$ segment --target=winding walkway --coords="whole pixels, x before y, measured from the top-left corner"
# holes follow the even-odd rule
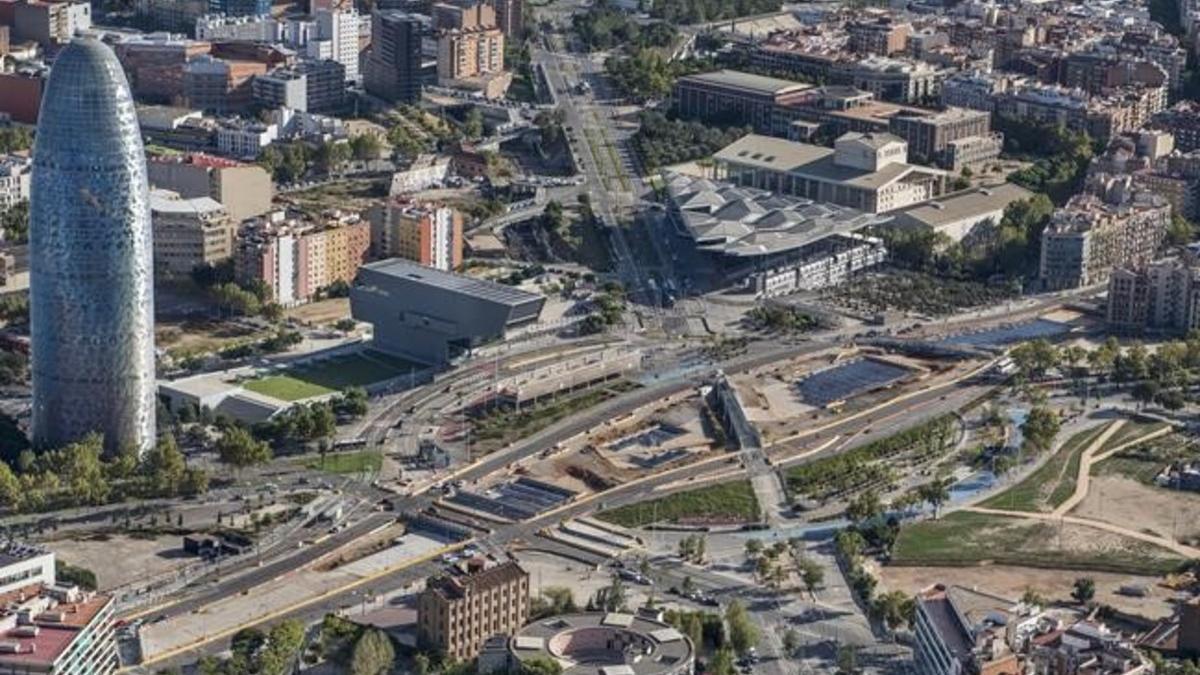
[[[1116,427],[1124,425],[1114,425],[1086,449],[1081,456],[1075,490],[1071,496],[1054,510],[1053,515],[1063,516],[1067,514],[1080,504],[1088,494],[1090,483],[1090,475],[1092,466],[1115,454],[1133,446],[1169,433],[1174,429],[1168,425],[1154,431],[1113,447],[1103,452],[1098,452],[1102,449],[1110,430],[1114,431]]]
[[[1178,543],[1169,539],[1105,522],[1071,516],[1034,512],[1018,512],[972,506],[959,509],[968,512],[1021,519],[1073,524],[1111,532],[1168,549],[1180,555],[1193,559],[1200,558],[1200,549]]]
[[[955,510],[1018,519],[1071,524],[1102,530],[1161,547],[1191,559],[1200,558],[1200,549],[1185,545],[1168,538],[1102,521],[1067,515],[1086,498],[1090,487],[1090,473],[1093,465],[1125,449],[1171,432],[1173,427],[1168,426],[1138,437],[1102,452],[1102,448],[1115,433],[1125,425],[1126,420],[1120,419],[1113,423],[1091,442],[1081,455],[1073,494],[1050,513],[1014,511],[976,506],[965,506]]]

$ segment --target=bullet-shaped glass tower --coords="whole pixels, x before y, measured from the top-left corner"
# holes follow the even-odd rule
[[[111,49],[96,39],[77,38],[64,48],[55,60],[43,98],[35,142],[31,197],[30,262],[33,409],[32,432],[35,446],[56,447],[94,431],[104,434],[106,450],[133,447],[143,451],[155,442],[155,379],[153,307],[152,238],[145,160],[135,108],[123,70]]]

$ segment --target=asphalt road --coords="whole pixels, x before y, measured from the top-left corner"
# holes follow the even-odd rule
[[[296,553],[272,560],[245,570],[233,571],[226,577],[219,576],[205,584],[206,588],[200,592],[165,604],[140,609],[130,616],[145,616],[158,620],[189,613],[223,598],[240,594],[312,562],[324,555],[394,521],[395,514],[373,513],[354,524],[317,543],[305,546]],[[220,565],[216,563],[214,570],[217,575],[221,574]],[[323,529],[311,528],[314,535]]]
[[[535,544],[541,549],[547,543],[537,536],[537,531],[565,519],[590,513],[601,503],[606,507],[613,507],[663,495],[667,491],[655,491],[656,487],[677,481],[692,468],[685,466],[682,470],[668,471],[636,484],[627,484],[524,522],[495,526],[493,534],[479,538],[487,547],[502,550],[508,547]],[[850,436],[851,441],[836,450],[842,451],[868,441],[876,435],[909,426],[915,422],[907,412],[915,407],[930,416],[954,410],[986,389],[976,385],[952,386],[950,393],[935,389],[901,402],[882,406],[876,419],[887,420],[864,435],[862,421],[853,420],[830,427],[826,433]],[[374,580],[365,586],[348,590],[317,602],[299,607],[282,618],[318,619],[326,613],[356,604],[383,591],[413,585],[437,569],[436,563],[429,562],[402,569]],[[472,479],[496,470],[524,453],[540,451],[549,442],[565,439],[615,412],[586,415],[559,424],[537,439],[531,439],[507,452],[487,460],[459,474],[465,479]],[[218,596],[250,590],[257,584],[272,579],[297,564],[290,559],[253,576],[241,577],[222,589]],[[224,641],[216,641],[195,650],[152,665],[156,669],[189,663],[201,655],[224,649]],[[775,351],[741,357],[741,368],[747,368],[784,357]],[[407,513],[430,503],[430,497],[421,496],[404,503],[400,508]],[[171,611],[193,611],[205,603],[201,600],[175,606]],[[642,399],[627,395],[622,398],[625,410],[637,406]],[[664,384],[658,394],[687,383]],[[782,619],[773,615],[763,619],[769,623]],[[805,459],[809,461],[825,454],[819,454]],[[631,394],[644,394],[644,389]]]
[[[601,69],[593,60],[568,57],[542,49],[534,49],[532,59],[542,64],[563,108],[567,125],[577,130],[576,154],[587,181],[583,188],[593,196],[593,206],[608,227],[620,277],[632,292],[644,291],[646,279],[631,252],[618,221],[627,202],[634,205],[646,189],[635,171],[624,171],[630,183],[628,190],[611,190],[612,179],[600,165],[613,159],[593,157],[591,146],[582,138],[582,129],[599,124],[605,141],[621,147],[627,142],[628,130],[616,127],[614,108],[589,96],[577,97],[561,65],[567,62],[604,94]],[[708,380],[718,365],[730,373],[828,347],[833,343],[815,341],[781,348],[754,344],[746,354],[690,375],[670,377],[620,396],[549,427],[516,444],[454,473],[454,478],[472,482],[502,469],[509,463],[531,455],[627,411]],[[775,449],[766,457],[758,457],[764,471],[768,458],[839,436],[837,444],[802,461],[809,461],[842,451],[915,424],[921,415],[934,416],[955,409],[987,389],[969,384],[927,390],[902,402],[887,404],[869,418],[837,423],[789,448]],[[625,486],[521,523],[497,526],[480,541],[494,549],[532,544],[545,549],[550,543],[536,536],[538,530],[563,519],[589,513],[601,503],[608,508],[666,494],[653,488],[681,479],[691,467]],[[193,611],[217,599],[246,592],[303,565],[374,528],[388,516],[373,516],[317,545],[215,585],[209,590],[159,610],[168,616]],[[376,440],[399,420],[435,412],[449,404],[465,385],[476,384],[487,363],[441,377],[435,383],[395,396],[365,427],[365,435]],[[403,587],[423,579],[436,569],[436,563],[423,563],[394,572],[365,585],[295,609],[286,616],[310,621],[343,607],[354,605],[383,591]],[[690,575],[698,584],[733,596],[753,590],[731,585],[728,578],[666,566],[661,571],[663,584]],[[222,650],[224,641],[216,641],[197,650],[152,665],[157,669],[189,662],[202,654]],[[434,496],[418,494],[400,501],[399,510],[409,514],[431,506]],[[622,147],[620,163],[628,162],[628,147]],[[769,622],[783,616],[767,614]]]
[[[453,474],[454,478],[469,481],[476,480],[503,468],[510,462],[529,456],[607,420],[663,397],[698,385],[706,379],[700,375],[675,378],[623,394],[581,414],[559,422],[507,449],[493,454]],[[322,555],[363,535],[393,517],[386,514],[374,514],[322,542],[248,572],[217,582],[212,588],[168,605],[142,611],[149,616],[174,616],[195,611],[219,599],[249,592],[255,587],[308,564]],[[374,581],[365,588],[355,588],[316,603],[298,608],[287,616],[308,619],[357,603],[383,589],[399,588],[423,579],[436,569],[436,563],[426,563],[403,569]],[[541,547],[546,542],[537,536],[538,530],[562,519],[584,514],[596,508],[595,501],[589,501],[521,523],[496,527],[493,534],[482,539],[484,543],[498,548],[535,542]],[[757,348],[720,364],[726,371],[747,369],[827,347],[825,343],[810,343],[796,346]],[[684,472],[674,471],[640,485],[605,493],[603,502],[614,505],[643,499],[657,485],[679,479]],[[221,651],[224,641],[219,640],[194,650],[151,665],[156,669],[189,663],[199,656]],[[436,497],[430,494],[420,494],[397,501],[396,510],[401,513],[416,513],[432,505]],[[440,382],[432,386],[436,392],[443,392],[445,385]]]

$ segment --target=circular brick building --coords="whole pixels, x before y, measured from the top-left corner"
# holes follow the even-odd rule
[[[514,666],[525,660],[538,657],[555,659],[563,666],[564,675],[692,675],[694,668],[695,652],[691,640],[665,622],[639,614],[591,612],[556,616],[528,624],[508,641],[509,660]]]

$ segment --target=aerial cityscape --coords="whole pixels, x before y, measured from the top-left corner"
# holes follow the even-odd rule
[[[1200,675],[1200,0],[0,0],[0,675],[737,675]]]

